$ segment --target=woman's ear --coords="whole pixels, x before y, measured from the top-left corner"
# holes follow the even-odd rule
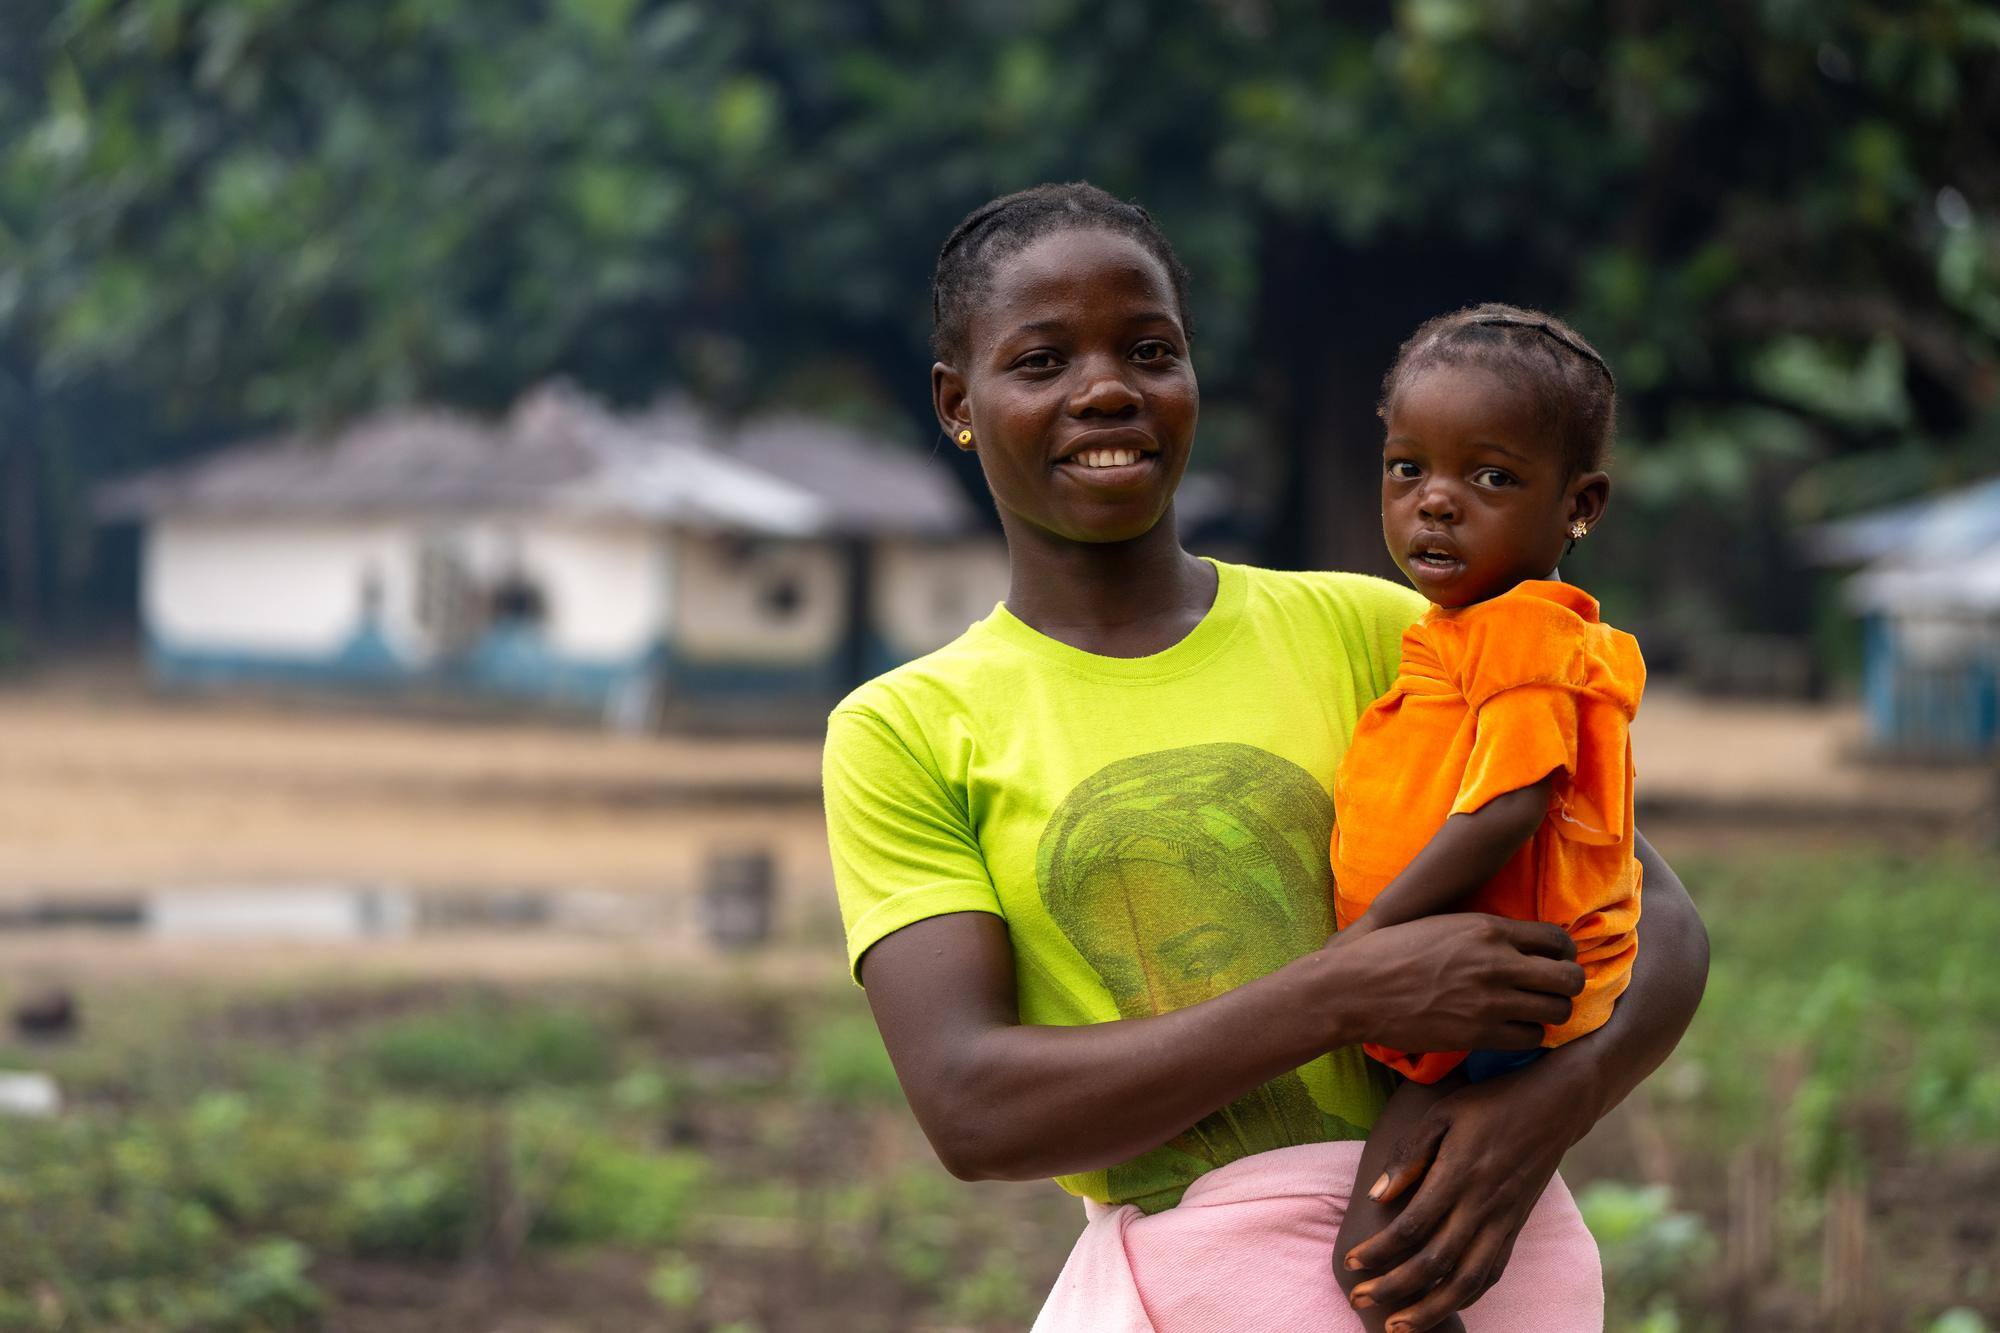
[[[961,435],[971,429],[969,401],[963,375],[953,367],[943,362],[936,362],[932,369],[933,406],[941,429],[961,449],[974,450],[975,441],[961,441]]]
[[[1565,522],[1571,524],[1581,520],[1587,528],[1594,528],[1601,519],[1607,507],[1611,481],[1607,473],[1599,470],[1580,475],[1571,483]]]

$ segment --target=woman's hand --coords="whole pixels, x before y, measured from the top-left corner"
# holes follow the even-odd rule
[[[1474,1302],[1502,1275],[1520,1229],[1553,1176],[1565,1151],[1587,1132],[1596,1120],[1585,1100],[1572,1095],[1563,1079],[1535,1080],[1532,1065],[1521,1073],[1465,1087],[1442,1099],[1393,1149],[1388,1167],[1369,1192],[1384,1202],[1400,1197],[1421,1179],[1424,1183],[1394,1223],[1348,1252],[1363,1267],[1383,1273],[1353,1290],[1379,1308],[1397,1311],[1387,1327],[1421,1331]]]
[[[1556,1048],[1520,1071],[1454,1092],[1440,1101],[1394,1149],[1382,1181],[1371,1182],[1370,1194],[1386,1202],[1422,1182],[1396,1221],[1351,1250],[1364,1267],[1391,1270],[1355,1289],[1381,1308],[1396,1310],[1390,1326],[1421,1330],[1474,1301],[1501,1277],[1519,1231],[1567,1149],[1668,1056],[1696,1011],[1705,983],[1709,953],[1706,931],[1683,885],[1643,836],[1635,848],[1645,874],[1645,907],[1639,928],[1640,947],[1629,986],[1603,1029]]]
[[[1324,951],[1331,975],[1356,1009],[1350,1019],[1358,1039],[1415,1052],[1478,1049],[1532,1049],[1540,1044],[1545,1025],[1567,1022],[1573,997],[1582,991],[1586,974],[1575,962],[1575,944],[1559,926],[1459,912],[1372,929],[1366,919],[1334,936]]]

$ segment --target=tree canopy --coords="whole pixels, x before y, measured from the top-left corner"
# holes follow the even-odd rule
[[[1334,10],[1297,0],[790,3],[767,0],[15,0],[0,61],[0,418],[8,617],[25,626],[82,595],[92,574],[87,488],[101,476],[257,429],[415,397],[490,408],[553,372],[624,402],[680,386],[726,411],[779,400],[879,420],[912,441],[928,434],[926,284],[937,245],[959,215],[993,194],[1045,179],[1087,178],[1153,208],[1193,269],[1206,406],[1200,458],[1245,480],[1271,561],[1376,568],[1374,396],[1395,346],[1423,317],[1482,298],[1557,308],[1603,347],[1624,389],[1617,508],[1588,570],[1661,616],[1799,627],[1804,616],[1785,526],[2000,466],[2000,12],[1975,0],[1759,0],[1745,5],[1418,0]]]

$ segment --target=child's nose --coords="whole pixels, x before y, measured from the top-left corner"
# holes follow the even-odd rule
[[[1456,519],[1456,506],[1449,489],[1437,486],[1427,487],[1419,498],[1419,513],[1422,518],[1435,521],[1451,521]]]

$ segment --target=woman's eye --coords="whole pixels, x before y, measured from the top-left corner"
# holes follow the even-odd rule
[[[1502,488],[1516,484],[1517,480],[1512,474],[1497,468],[1482,468],[1473,474],[1472,479],[1475,485],[1490,488]]]
[[[1385,470],[1389,476],[1402,480],[1414,480],[1421,474],[1421,469],[1411,460],[1388,460],[1385,464]]]

